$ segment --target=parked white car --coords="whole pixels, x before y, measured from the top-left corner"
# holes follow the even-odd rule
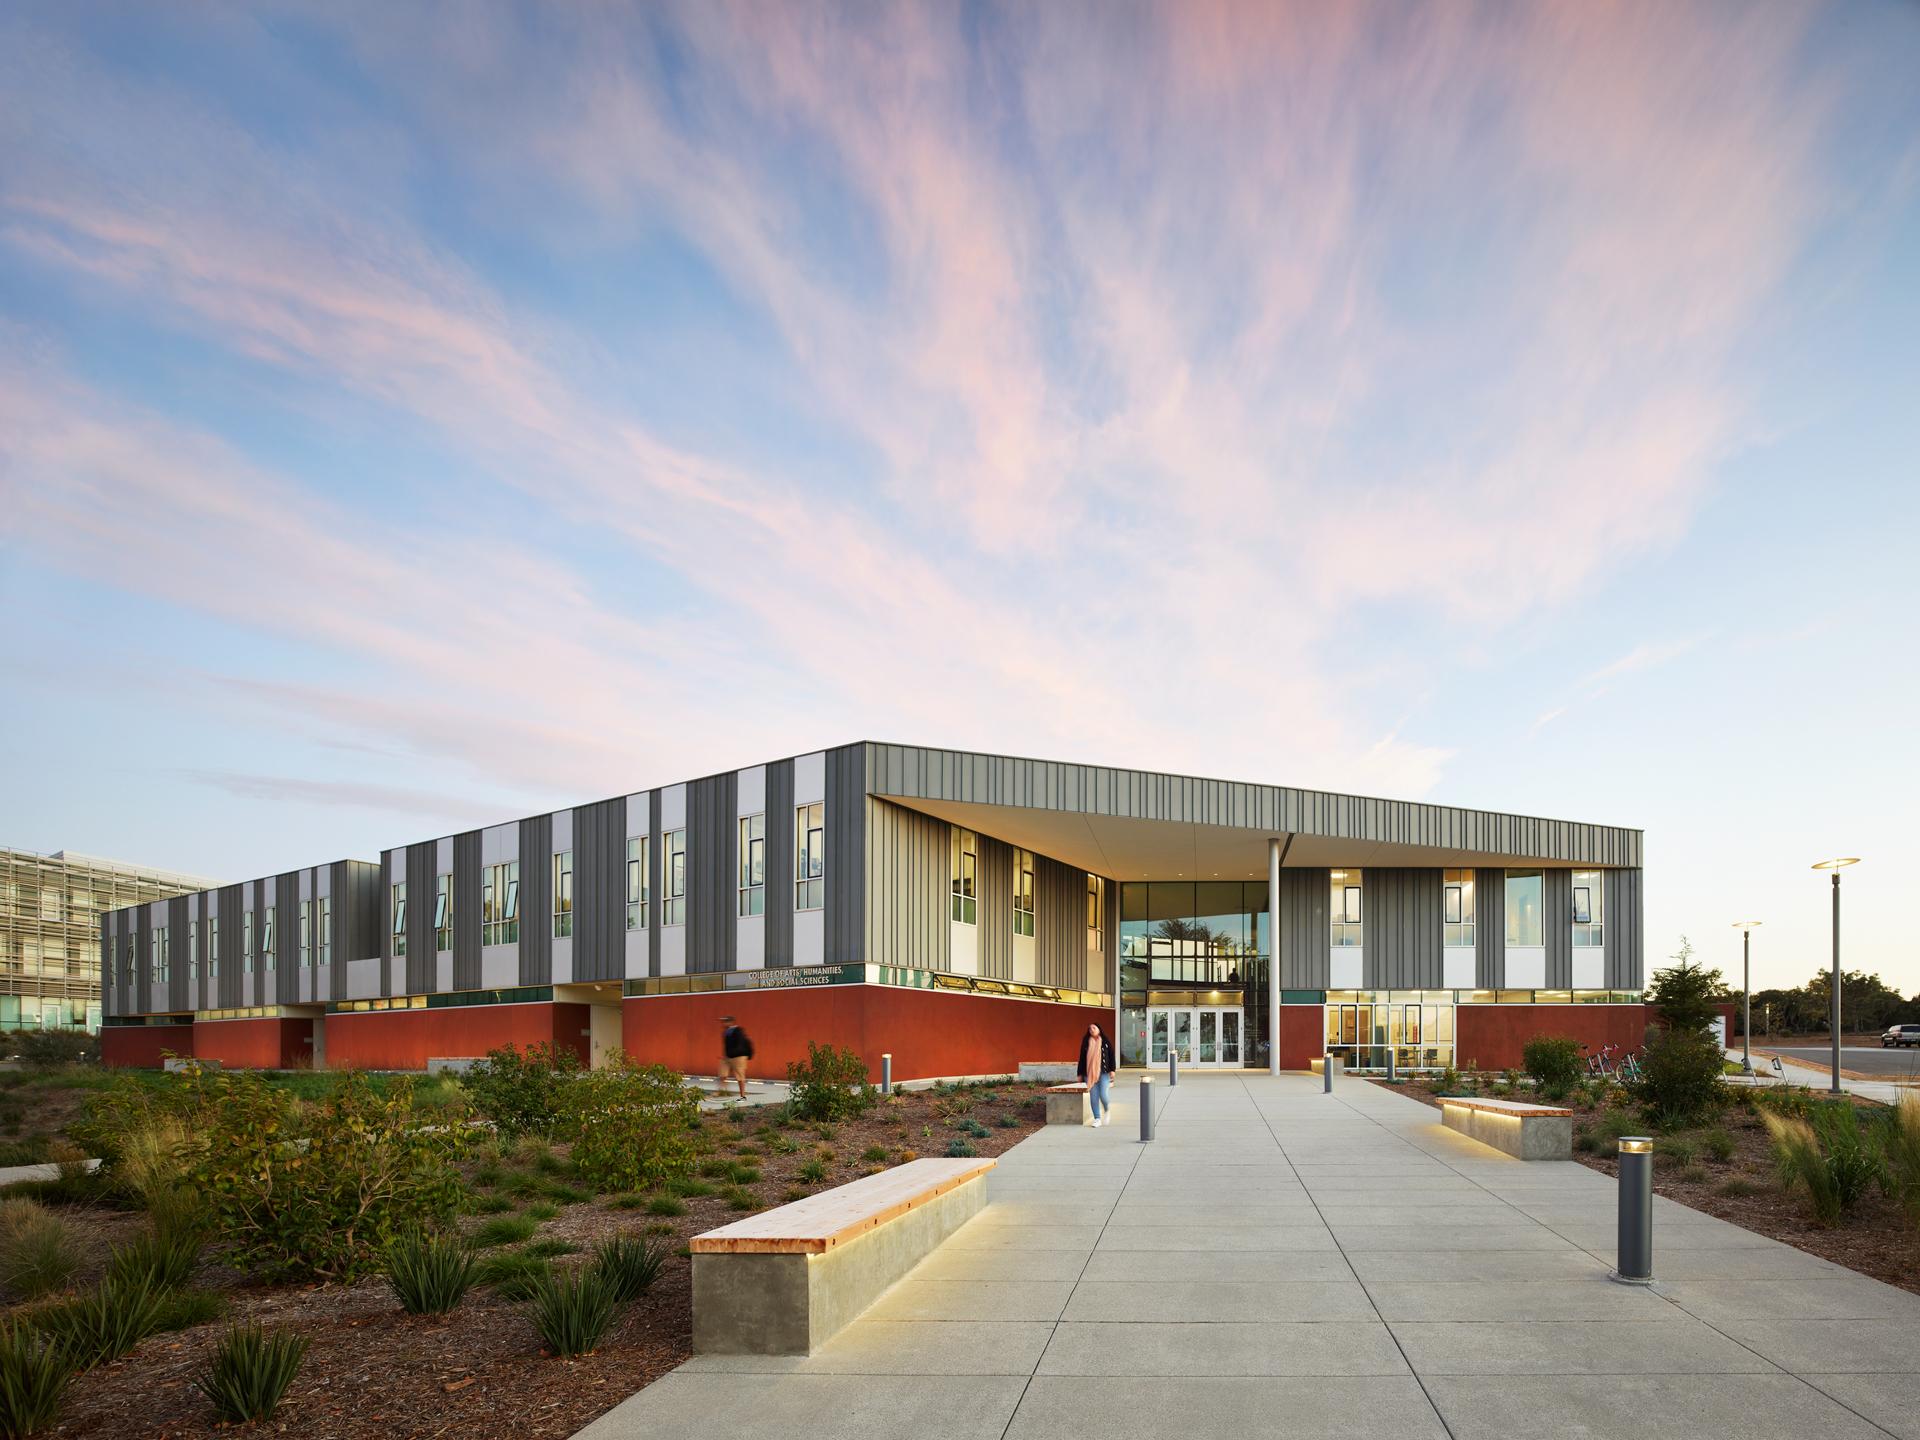
[[[1900,1024],[1888,1028],[1881,1037],[1881,1043],[1884,1049],[1899,1046],[1920,1046],[1920,1024]]]

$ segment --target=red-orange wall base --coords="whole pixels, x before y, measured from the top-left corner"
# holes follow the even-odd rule
[[[257,1018],[202,1022],[193,1024],[193,1055],[199,1059],[217,1061],[225,1068],[291,1069],[311,1066],[313,1020],[298,1018]]]
[[[1624,1052],[1636,1051],[1643,1044],[1648,1020],[1645,1007],[1638,1005],[1460,1005],[1455,1011],[1455,1053],[1457,1065],[1495,1071],[1521,1067],[1524,1043],[1537,1036],[1567,1036],[1585,1044],[1589,1053],[1598,1053],[1604,1045],[1616,1045]]]
[[[646,1063],[660,1063],[685,1073],[714,1074],[720,1065],[722,1015],[734,1015],[756,1046],[748,1073],[756,1078],[785,1080],[788,1061],[805,1058],[809,1040],[857,1052],[877,1081],[883,1051],[892,1053],[895,1080],[1011,1073],[1025,1060],[1072,1060],[1089,1023],[1097,1023],[1112,1039],[1111,1009],[872,985],[837,985],[814,988],[644,997],[624,1000],[623,1044],[629,1056]]]
[[[1282,1070],[1308,1070],[1312,1061],[1324,1055],[1324,1007],[1319,1005],[1282,1005],[1279,1030],[1280,1066]]]
[[[194,1027],[191,1023],[161,1026],[112,1026],[101,1029],[101,1050],[103,1064],[112,1067],[159,1069],[166,1054],[184,1057],[194,1056]]]
[[[588,1030],[590,1005],[569,1003],[531,1003],[328,1014],[325,1020],[325,1067],[331,1069],[424,1070],[428,1058],[472,1058],[509,1044],[523,1047],[540,1042],[574,1050],[584,1065],[590,1056]]]

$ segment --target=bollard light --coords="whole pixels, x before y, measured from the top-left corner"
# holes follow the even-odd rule
[[[1648,1137],[1622,1137],[1618,1146],[1618,1209],[1617,1264],[1610,1277],[1617,1282],[1631,1284],[1648,1284],[1652,1282],[1652,1168],[1654,1141]]]
[[[1178,1085],[1178,1052],[1177,1047],[1170,1046],[1168,1053],[1168,1083],[1170,1087]]]
[[[883,1095],[889,1095],[893,1094],[892,1083],[892,1059],[891,1052],[881,1054],[881,1067],[882,1071],[881,1086]]]
[[[1322,1062],[1323,1080],[1323,1093],[1331,1095],[1333,1089],[1333,1070],[1334,1058],[1329,1052],[1323,1052]]]
[[[1140,1082],[1140,1138],[1142,1143],[1151,1142],[1153,1138],[1153,1117],[1150,1075],[1143,1075]]]

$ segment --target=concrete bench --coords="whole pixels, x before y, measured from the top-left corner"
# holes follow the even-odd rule
[[[1033,1082],[1073,1082],[1077,1076],[1077,1063],[1072,1061],[1021,1061],[1018,1066],[1018,1080]]]
[[[483,1061],[478,1057],[429,1057],[426,1062],[426,1073],[430,1075],[447,1074],[464,1074]]]
[[[1083,1125],[1090,1119],[1089,1085],[1081,1082],[1050,1086],[1046,1091],[1046,1121],[1048,1125],[1064,1124]]]
[[[1567,1108],[1507,1100],[1448,1096],[1439,1099],[1444,1125],[1521,1160],[1571,1160],[1573,1112]]]
[[[1328,1061],[1327,1057],[1315,1057],[1310,1060],[1310,1072],[1315,1075],[1322,1075]],[[1334,1074],[1337,1078],[1344,1074],[1346,1063],[1343,1057],[1331,1057],[1331,1063],[1334,1067]]]
[[[988,1158],[916,1160],[709,1231],[691,1239],[694,1353],[810,1355],[986,1205],[985,1175],[996,1163]]]

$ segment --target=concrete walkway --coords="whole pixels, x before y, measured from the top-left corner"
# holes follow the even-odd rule
[[[1668,1434],[1753,1440],[1920,1436],[1920,1299],[1679,1205],[1656,1199],[1656,1287],[1623,1287],[1606,1279],[1615,1239],[1614,1182],[1575,1163],[1520,1163],[1439,1127],[1434,1109],[1356,1080],[1326,1098],[1308,1078],[1190,1074],[1172,1091],[1156,1083],[1159,1138],[1142,1147],[1131,1103],[1105,1129],[1048,1128],[1010,1150],[990,1179],[991,1205],[817,1355],[804,1359],[697,1357],[580,1432],[591,1440],[726,1435],[729,1440],[1043,1440],[1104,1436],[1394,1436],[1396,1440]]]

